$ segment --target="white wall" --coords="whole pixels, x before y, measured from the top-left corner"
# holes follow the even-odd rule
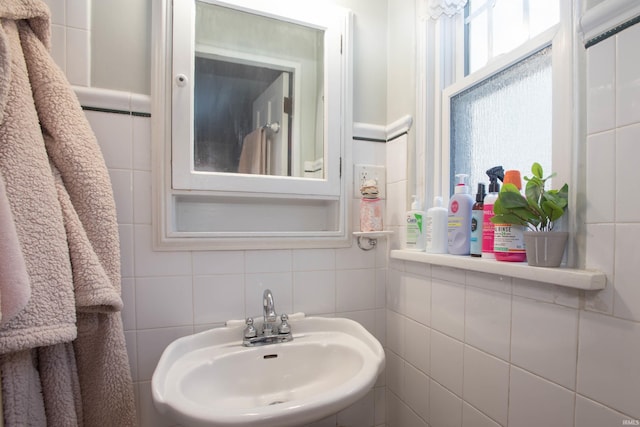
[[[151,427],[174,425],[153,410],[150,392],[150,379],[159,357],[166,345],[176,338],[223,324],[225,320],[262,316],[261,296],[265,287],[273,290],[277,313],[305,312],[309,315],[341,316],[357,320],[384,342],[386,261],[384,245],[375,251],[363,252],[355,246],[343,249],[247,251],[175,252],[154,252],[151,248],[151,203],[150,118],[88,111],[87,115],[101,146],[111,175],[117,206],[122,258],[123,297],[124,303],[123,318],[132,372],[137,392],[140,426]],[[371,426],[384,424],[384,383],[381,379],[378,387],[354,407],[324,422],[335,425],[336,419],[344,425]]]
[[[91,25],[90,8],[90,0],[75,1],[71,0],[46,0],[45,3],[49,6],[51,13],[51,53],[57,64],[65,73],[67,78],[71,84],[79,86],[90,86],[91,75],[90,58]]]
[[[110,0],[108,1],[94,1],[91,7],[91,76],[92,86],[144,94],[150,94],[150,59],[151,45],[150,36],[152,0]],[[387,35],[387,0],[326,0],[325,3],[347,8],[355,13],[354,68],[354,121],[383,125],[387,125],[386,108],[386,75],[387,53],[386,45]],[[91,0],[47,0],[48,4],[56,5],[61,10],[68,1],[67,10],[74,10],[87,4]]]
[[[69,8],[74,8],[79,4],[87,2],[91,4],[91,54],[91,86],[143,94],[150,94],[151,12],[151,5],[153,0],[66,0]]]
[[[382,239],[377,250],[366,252],[355,246],[340,249],[188,252],[154,252],[151,248],[151,155],[150,118],[132,115],[87,111],[86,115],[97,137],[111,176],[117,208],[121,247],[124,310],[122,314],[137,402],[139,425],[143,427],[160,427],[174,425],[170,420],[157,414],[153,407],[150,390],[150,379],[160,354],[169,342],[179,337],[223,324],[225,320],[261,315],[261,295],[266,286],[273,290],[277,312],[288,313],[302,311],[310,315],[339,316],[357,320],[384,343],[385,332],[386,243]],[[133,112],[148,111],[148,57],[143,61],[131,60],[137,54],[144,58],[147,54],[140,43],[127,44],[125,35],[134,34],[147,25],[143,20],[150,11],[149,1],[135,1],[135,19],[125,18],[129,2],[93,2],[93,25],[86,24],[82,33],[85,49],[74,49],[70,34],[77,33],[76,21],[87,23],[91,8],[88,0],[46,0],[53,12],[58,11],[54,20],[53,56],[73,85],[115,90],[104,97]],[[364,121],[386,125],[386,92],[385,1],[344,0],[339,5],[360,9],[355,19],[356,68],[362,75],[356,79],[355,113]],[[335,425],[369,427],[385,425],[385,386],[382,377],[374,389],[364,399],[341,413],[313,425],[317,427]],[[353,163],[385,164],[385,144],[354,140]],[[377,52],[372,58],[361,56],[363,50]],[[98,37],[108,45],[88,41],[91,37]],[[78,70],[85,72],[82,79],[73,77]],[[354,214],[354,229],[360,225]],[[102,13],[107,4],[111,11]]]
[[[637,161],[640,156],[640,61],[637,54],[640,25],[636,25],[588,50],[587,70],[586,209],[586,259],[587,267],[600,269],[607,274],[607,289],[595,292],[580,291],[539,283],[409,262],[391,262],[387,287],[387,423],[388,427],[425,426],[495,426],[598,427],[623,425],[623,420],[640,420],[640,289],[637,285],[637,243],[640,238],[640,203],[635,195],[640,177]]]
[[[636,242],[640,240],[640,211],[636,195],[640,176],[635,163],[640,154],[639,63],[634,49],[640,37],[638,24],[588,50],[587,207],[586,265],[606,272],[608,281],[605,291],[585,293],[542,284],[407,262],[393,262],[389,270],[385,317],[386,249],[382,247],[367,253],[355,248],[305,251],[152,252],[150,248],[150,146],[148,118],[97,113],[87,113],[103,147],[116,193],[122,245],[126,335],[139,401],[141,425],[168,425],[152,411],[148,382],[159,353],[173,338],[217,324],[229,317],[241,318],[259,311],[259,296],[264,286],[273,286],[278,310],[343,315],[359,320],[387,344],[387,421],[389,426],[480,426],[513,425],[597,427],[622,425],[623,419],[640,419],[640,291],[633,266],[637,261]],[[370,2],[352,0],[356,15],[356,40],[369,52],[381,53],[372,60],[369,54],[357,63],[355,121],[385,124],[414,108],[411,53],[413,40],[404,41],[400,35],[413,7],[411,0],[389,9],[389,60],[377,29],[385,19],[386,7],[365,8]],[[399,229],[406,204],[407,158],[412,136],[385,145],[354,141],[354,162],[381,164],[388,158],[388,223]],[[379,387],[356,410],[340,415],[339,422],[347,425],[372,425],[384,422],[385,388]],[[83,70],[81,50],[59,47],[73,38],[58,34],[82,28],[60,24],[54,28],[54,51],[69,75]],[[380,76],[389,74],[388,93],[380,94]],[[370,45],[364,37],[377,36]]]

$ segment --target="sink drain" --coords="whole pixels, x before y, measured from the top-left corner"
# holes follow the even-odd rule
[[[268,406],[276,405],[278,404],[285,403],[285,401],[280,401],[280,400],[278,401],[274,401],[268,404]]]

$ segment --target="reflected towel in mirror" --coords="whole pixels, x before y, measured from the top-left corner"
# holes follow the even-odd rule
[[[266,132],[264,128],[259,128],[248,134],[244,139],[238,167],[238,173],[257,174],[268,174],[269,154],[269,150]]]

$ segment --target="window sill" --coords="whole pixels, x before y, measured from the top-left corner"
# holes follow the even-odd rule
[[[406,250],[392,250],[389,256],[393,259],[457,268],[469,271],[481,272],[553,284],[561,286],[585,290],[599,290],[604,289],[606,282],[606,275],[600,271],[568,268],[563,267],[555,268],[531,267],[526,262],[520,263],[504,262],[473,257],[442,254],[433,254],[422,252]]]

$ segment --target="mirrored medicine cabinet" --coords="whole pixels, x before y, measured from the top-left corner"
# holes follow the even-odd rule
[[[158,249],[229,249],[323,247],[345,246],[350,244],[347,184],[352,122],[351,55],[352,16],[349,11],[332,6],[285,0],[270,2],[258,0],[165,0],[153,3],[153,32],[152,135],[154,159],[154,246]]]

